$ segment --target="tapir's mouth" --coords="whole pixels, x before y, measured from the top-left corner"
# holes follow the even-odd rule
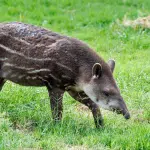
[[[112,111],[118,114],[122,114],[122,110],[115,108],[111,107],[111,111]]]
[[[112,111],[117,113],[118,114],[123,114],[124,118],[126,119],[130,119],[130,115],[128,111],[126,111],[114,108],[111,108]]]

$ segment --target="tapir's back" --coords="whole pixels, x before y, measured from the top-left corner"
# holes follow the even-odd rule
[[[73,56],[73,58],[77,57],[72,55],[81,55],[86,53],[84,52],[90,52],[90,48],[87,45],[76,39],[65,36],[59,34],[43,28],[32,25],[21,23],[15,22],[11,22],[13,23],[0,23],[0,44],[3,45],[8,48],[25,56],[35,58],[46,58],[57,57],[58,55],[62,58],[64,52],[66,58],[69,57],[70,61]],[[52,55],[56,52],[55,56]]]
[[[91,75],[91,70],[94,63],[99,62],[103,65],[105,65],[104,61],[91,49],[84,43],[76,39],[65,36],[63,36],[48,30],[42,28],[27,24],[14,22],[15,23],[1,23],[0,26],[0,77],[4,78],[23,85],[30,85],[41,86],[44,80],[50,80],[55,84],[60,84],[64,85],[69,83],[70,84],[74,84],[75,80],[79,77],[80,68],[84,67],[84,71],[86,75]],[[88,74],[85,72],[89,72]]]
[[[52,36],[55,40],[61,38],[65,36],[62,36],[57,33],[55,33],[49,30],[36,26],[30,24],[26,24],[18,22],[11,22],[9,23],[0,23],[0,31],[3,32],[7,33],[12,36],[20,38],[25,39],[30,43],[34,42],[29,40],[32,38],[32,39],[44,36]]]
[[[43,51],[49,47],[46,46],[51,46],[52,48],[52,44],[57,42],[58,40],[62,39],[66,38],[65,37],[51,31],[35,26],[27,24],[15,22],[11,22],[13,23],[1,23],[0,26],[0,37],[3,37],[1,38],[0,39],[0,43],[3,44],[11,49],[26,55],[37,58],[41,58],[44,56],[41,54],[45,52]]]
[[[65,36],[60,35],[51,31],[38,27],[31,25],[20,23],[14,22],[16,23],[1,23],[0,26],[0,77],[4,78],[23,85],[42,85],[41,78],[44,80],[47,79],[55,82],[56,80],[62,83],[63,85],[69,83],[74,83],[76,78],[78,78],[79,70],[80,67],[92,63],[92,66],[96,62],[100,61],[99,57],[85,44],[80,41],[76,39]]]

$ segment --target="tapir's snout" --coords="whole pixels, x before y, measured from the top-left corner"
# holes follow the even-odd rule
[[[127,110],[127,112],[123,114],[124,118],[126,119],[130,119],[130,114]]]
[[[118,114],[122,114],[123,115],[125,119],[129,119],[130,118],[130,114],[125,103],[123,99],[121,99],[123,98],[119,99],[114,103],[111,104],[110,109]]]
[[[130,119],[130,113],[126,110],[115,109],[111,109],[118,114],[122,114],[123,115],[125,119]]]
[[[123,99],[122,98],[121,104],[122,105],[120,105],[122,109],[122,113],[125,119],[130,119],[130,114],[125,103]]]

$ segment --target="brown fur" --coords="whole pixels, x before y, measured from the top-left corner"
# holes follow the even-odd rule
[[[84,93],[81,95],[87,95],[80,88],[78,92],[77,88],[81,83],[85,84],[90,82],[93,77],[92,70],[93,67],[96,63],[101,65],[102,71],[101,77],[97,80],[97,84],[101,87],[109,86],[114,88],[113,89],[119,96],[120,94],[111,71],[111,67],[87,45],[79,40],[65,36],[63,36],[48,30],[42,28],[27,24],[14,22],[15,23],[1,23],[0,26],[0,86],[2,87],[4,83],[4,79],[23,85],[30,86],[47,86],[51,100],[51,107],[54,120],[55,119],[61,120],[62,112],[62,99],[63,93],[67,90],[69,90],[70,95],[76,99],[90,108],[93,114],[95,121],[97,127],[102,124],[102,119],[100,111],[98,106],[89,98],[83,101],[79,98],[77,93]],[[81,96],[83,100],[85,96]],[[97,94],[99,94],[99,90]]]

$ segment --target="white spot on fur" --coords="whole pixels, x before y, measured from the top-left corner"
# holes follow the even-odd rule
[[[37,77],[32,77],[33,80],[37,79]]]
[[[8,58],[0,58],[0,61],[4,61],[8,60]]]
[[[27,81],[28,80],[32,78],[29,76],[26,77]]]
[[[25,75],[21,75],[17,77],[20,79],[23,79],[21,78],[25,77]]]

